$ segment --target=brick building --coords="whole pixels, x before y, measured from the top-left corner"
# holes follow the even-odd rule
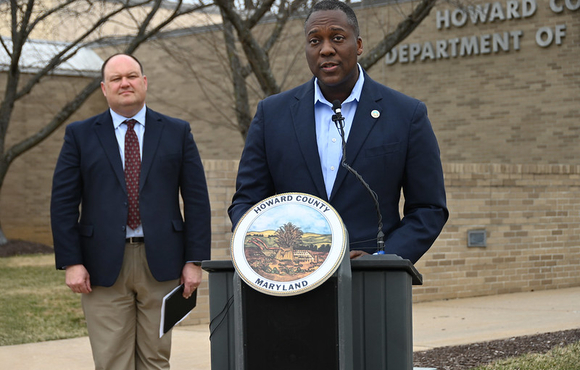
[[[445,1],[439,4],[412,35],[368,71],[372,78],[425,102],[440,145],[451,215],[448,223],[434,246],[417,265],[425,280],[424,286],[414,287],[414,300],[418,301],[567,287],[580,285],[580,151],[580,2],[570,0],[512,0],[492,2],[469,1],[471,8],[454,8]],[[151,108],[189,121],[206,167],[212,205],[213,259],[229,259],[230,224],[226,212],[233,193],[237,161],[243,147],[243,140],[232,124],[234,117],[229,96],[231,82],[215,51],[220,49],[221,34],[207,27],[173,31],[142,46],[136,54],[143,63],[149,83],[148,104]],[[64,132],[63,128],[14,163],[6,179],[0,200],[0,219],[8,237],[51,243],[48,213],[50,181]],[[46,89],[50,94],[35,93],[17,110],[20,124],[10,127],[11,141],[38,128],[52,114],[53,99],[64,99],[86,83],[82,77],[53,77]],[[271,52],[272,66],[283,91],[308,80],[311,76],[303,56],[302,17],[291,21],[279,47]],[[409,11],[410,3],[400,2],[394,5],[376,5],[364,1],[355,5],[366,52]],[[74,117],[79,119],[105,110],[105,102],[99,90]],[[190,320],[207,321],[205,285],[200,300],[200,308]],[[103,58],[114,51],[114,47],[94,50]],[[251,98],[253,106],[263,97],[255,92]]]

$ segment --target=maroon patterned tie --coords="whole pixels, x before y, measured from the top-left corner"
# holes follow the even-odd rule
[[[138,122],[132,119],[124,122],[127,126],[127,131],[125,137],[125,177],[129,203],[129,210],[127,224],[131,229],[136,229],[141,223],[139,211],[139,182],[141,162],[140,157],[140,150],[138,138],[134,130],[134,125]]]

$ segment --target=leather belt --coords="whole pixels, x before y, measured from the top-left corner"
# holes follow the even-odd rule
[[[126,238],[126,243],[131,244],[144,243],[144,237],[129,237],[131,238]]]

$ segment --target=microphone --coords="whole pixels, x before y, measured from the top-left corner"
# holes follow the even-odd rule
[[[340,100],[334,100],[333,102],[332,109],[335,114],[331,117],[337,128],[342,139],[343,159],[342,164],[344,168],[345,152],[345,139],[344,126],[345,126],[344,122],[344,118],[341,112],[341,104]]]
[[[333,115],[332,119],[335,123],[339,122],[343,123],[344,119],[344,118],[341,113],[341,102],[338,100],[334,100],[332,104],[332,109],[335,114],[336,115]]]
[[[385,254],[384,245],[384,234],[382,230],[382,215],[380,209],[380,205],[377,195],[364,180],[360,174],[349,165],[346,162],[346,143],[344,131],[344,118],[341,112],[341,102],[338,100],[334,100],[332,104],[332,109],[335,114],[332,116],[332,120],[335,124],[338,130],[342,140],[342,158],[341,165],[356,177],[367,190],[373,199],[375,207],[377,213],[378,223],[377,246],[377,251],[373,254]]]

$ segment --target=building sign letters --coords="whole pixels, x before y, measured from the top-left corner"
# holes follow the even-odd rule
[[[520,50],[521,41],[525,34],[521,29],[490,34],[476,35],[437,40],[433,42],[403,44],[394,48],[385,56],[386,65],[392,65],[396,63],[409,63],[420,61],[435,60],[496,53],[502,51],[507,52]],[[521,20],[532,17],[536,14],[538,7],[537,0],[508,0],[504,2],[495,2],[468,6],[451,10],[438,10],[435,19],[437,29],[441,30],[464,27],[468,24],[475,25],[497,22],[508,22]],[[554,26],[543,26],[537,29],[535,36],[536,43],[540,48],[545,48],[553,44],[559,45],[563,43],[567,30],[565,24],[558,24]],[[549,0],[549,4],[546,4],[553,13],[558,14],[569,11],[574,12],[580,10],[580,0]]]

